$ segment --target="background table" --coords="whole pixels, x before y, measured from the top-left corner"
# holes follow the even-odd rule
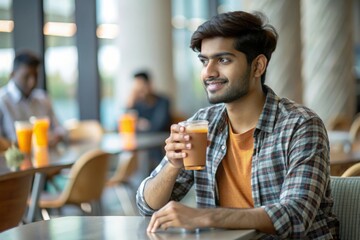
[[[21,240],[25,239],[30,240],[46,239],[48,240],[63,239],[70,240],[74,239],[79,240],[84,239],[109,240],[120,239],[124,240],[131,239],[146,239],[157,240],[162,239],[167,240],[188,239],[237,239],[244,240],[253,238],[257,234],[255,230],[235,230],[213,229],[206,229],[192,232],[179,229],[165,231],[161,231],[157,233],[147,233],[146,229],[150,220],[150,217],[128,216],[109,216],[105,217],[65,217],[53,219],[46,221],[36,222],[10,229],[0,234],[0,239],[5,240]]]
[[[165,145],[164,141],[169,135],[169,133],[163,132],[155,132],[151,133],[142,133],[131,135],[121,135],[117,133],[105,133],[100,142],[80,142],[72,144],[59,145],[59,147],[55,149],[49,149],[49,164],[45,166],[32,168],[28,170],[34,171],[35,175],[31,195],[31,199],[25,220],[27,222],[32,222],[41,219],[38,207],[38,202],[41,192],[44,188],[46,176],[62,169],[71,167],[74,162],[84,153],[90,149],[98,148],[110,154],[118,154],[124,151],[134,151],[145,150]],[[0,156],[0,175],[5,174],[11,170],[6,167],[4,156]]]

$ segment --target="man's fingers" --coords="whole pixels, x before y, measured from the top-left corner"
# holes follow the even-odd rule
[[[169,225],[168,222],[171,221],[171,216],[167,214],[166,214],[164,210],[159,210],[158,212],[154,213],[148,226],[147,231],[150,232],[154,232],[158,229],[160,228],[164,230],[166,230],[168,225]]]
[[[179,125],[180,124],[172,124],[170,128],[171,132],[177,132],[177,133],[181,132],[185,132],[185,128],[184,127]]]
[[[184,133],[172,133],[165,141],[166,145],[167,144],[175,142],[184,142],[189,141],[190,138],[188,134]]]
[[[172,151],[176,151],[181,152],[179,151],[191,149],[191,146],[193,146],[189,143],[170,143],[168,144],[164,147],[165,151],[169,152]]]

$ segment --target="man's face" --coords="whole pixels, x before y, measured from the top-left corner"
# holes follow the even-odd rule
[[[11,77],[14,81],[16,85],[26,97],[28,97],[36,86],[37,82],[38,73],[38,69],[35,67],[25,65],[21,65],[18,69],[13,72]]]
[[[210,103],[221,103],[219,102],[229,103],[239,99],[246,95],[249,91],[250,67],[247,63],[246,56],[241,52],[237,51],[234,47],[234,39],[218,37],[217,38],[205,39],[202,41],[201,48],[201,52],[198,57],[203,64],[203,67],[201,73],[201,78],[203,81],[207,96]]]
[[[134,90],[138,99],[141,100],[145,100],[146,97],[151,93],[151,89],[150,84],[143,79],[139,77],[137,78],[135,78],[134,85]]]

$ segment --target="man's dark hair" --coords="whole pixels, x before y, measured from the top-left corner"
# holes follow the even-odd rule
[[[150,74],[146,71],[138,71],[140,72],[136,72],[133,76],[135,78],[139,78],[143,79],[146,83],[149,83],[151,78]]]
[[[40,58],[33,53],[29,51],[22,51],[18,53],[17,53],[14,59],[13,64],[13,71],[16,71],[21,65],[25,65],[31,67],[37,67],[39,66],[41,62]]]
[[[223,13],[213,17],[198,27],[198,28],[192,35],[190,47],[195,51],[200,52],[202,40],[216,37],[233,38],[235,39],[234,44],[235,49],[245,54],[247,59],[247,63],[250,65],[257,56],[261,54],[265,55],[269,63],[272,54],[276,47],[278,35],[274,27],[265,21],[266,17],[261,13],[257,12],[253,14],[241,11],[236,11],[234,12]],[[262,85],[264,84],[266,71],[265,71],[261,78]]]

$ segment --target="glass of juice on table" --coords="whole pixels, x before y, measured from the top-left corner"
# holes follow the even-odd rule
[[[27,121],[15,121],[15,127],[18,145],[19,149],[22,153],[26,155],[30,155],[31,154],[32,140],[33,127],[31,123]]]
[[[50,124],[50,122],[49,118],[45,117],[31,117],[30,120],[33,125],[34,143],[35,146],[48,146],[48,132]]]
[[[136,131],[137,113],[136,111],[129,110],[121,115],[119,118],[118,123],[118,128],[119,133],[124,134],[134,134]]]
[[[19,150],[24,154],[24,161],[20,164],[20,169],[27,169],[31,167],[32,167],[31,159],[32,141],[33,128],[32,124],[28,121],[15,121],[15,128]]]
[[[188,155],[183,159],[184,163],[185,170],[201,170],[205,169],[206,163],[206,151],[208,142],[207,138],[208,130],[208,121],[204,120],[194,120],[190,121],[183,121],[178,124],[185,127],[185,131],[190,137],[191,149],[183,151]]]
[[[31,117],[30,121],[33,125],[33,138],[34,164],[37,168],[38,167],[44,166],[48,164],[48,131],[50,126],[50,122],[49,118],[45,117]]]

